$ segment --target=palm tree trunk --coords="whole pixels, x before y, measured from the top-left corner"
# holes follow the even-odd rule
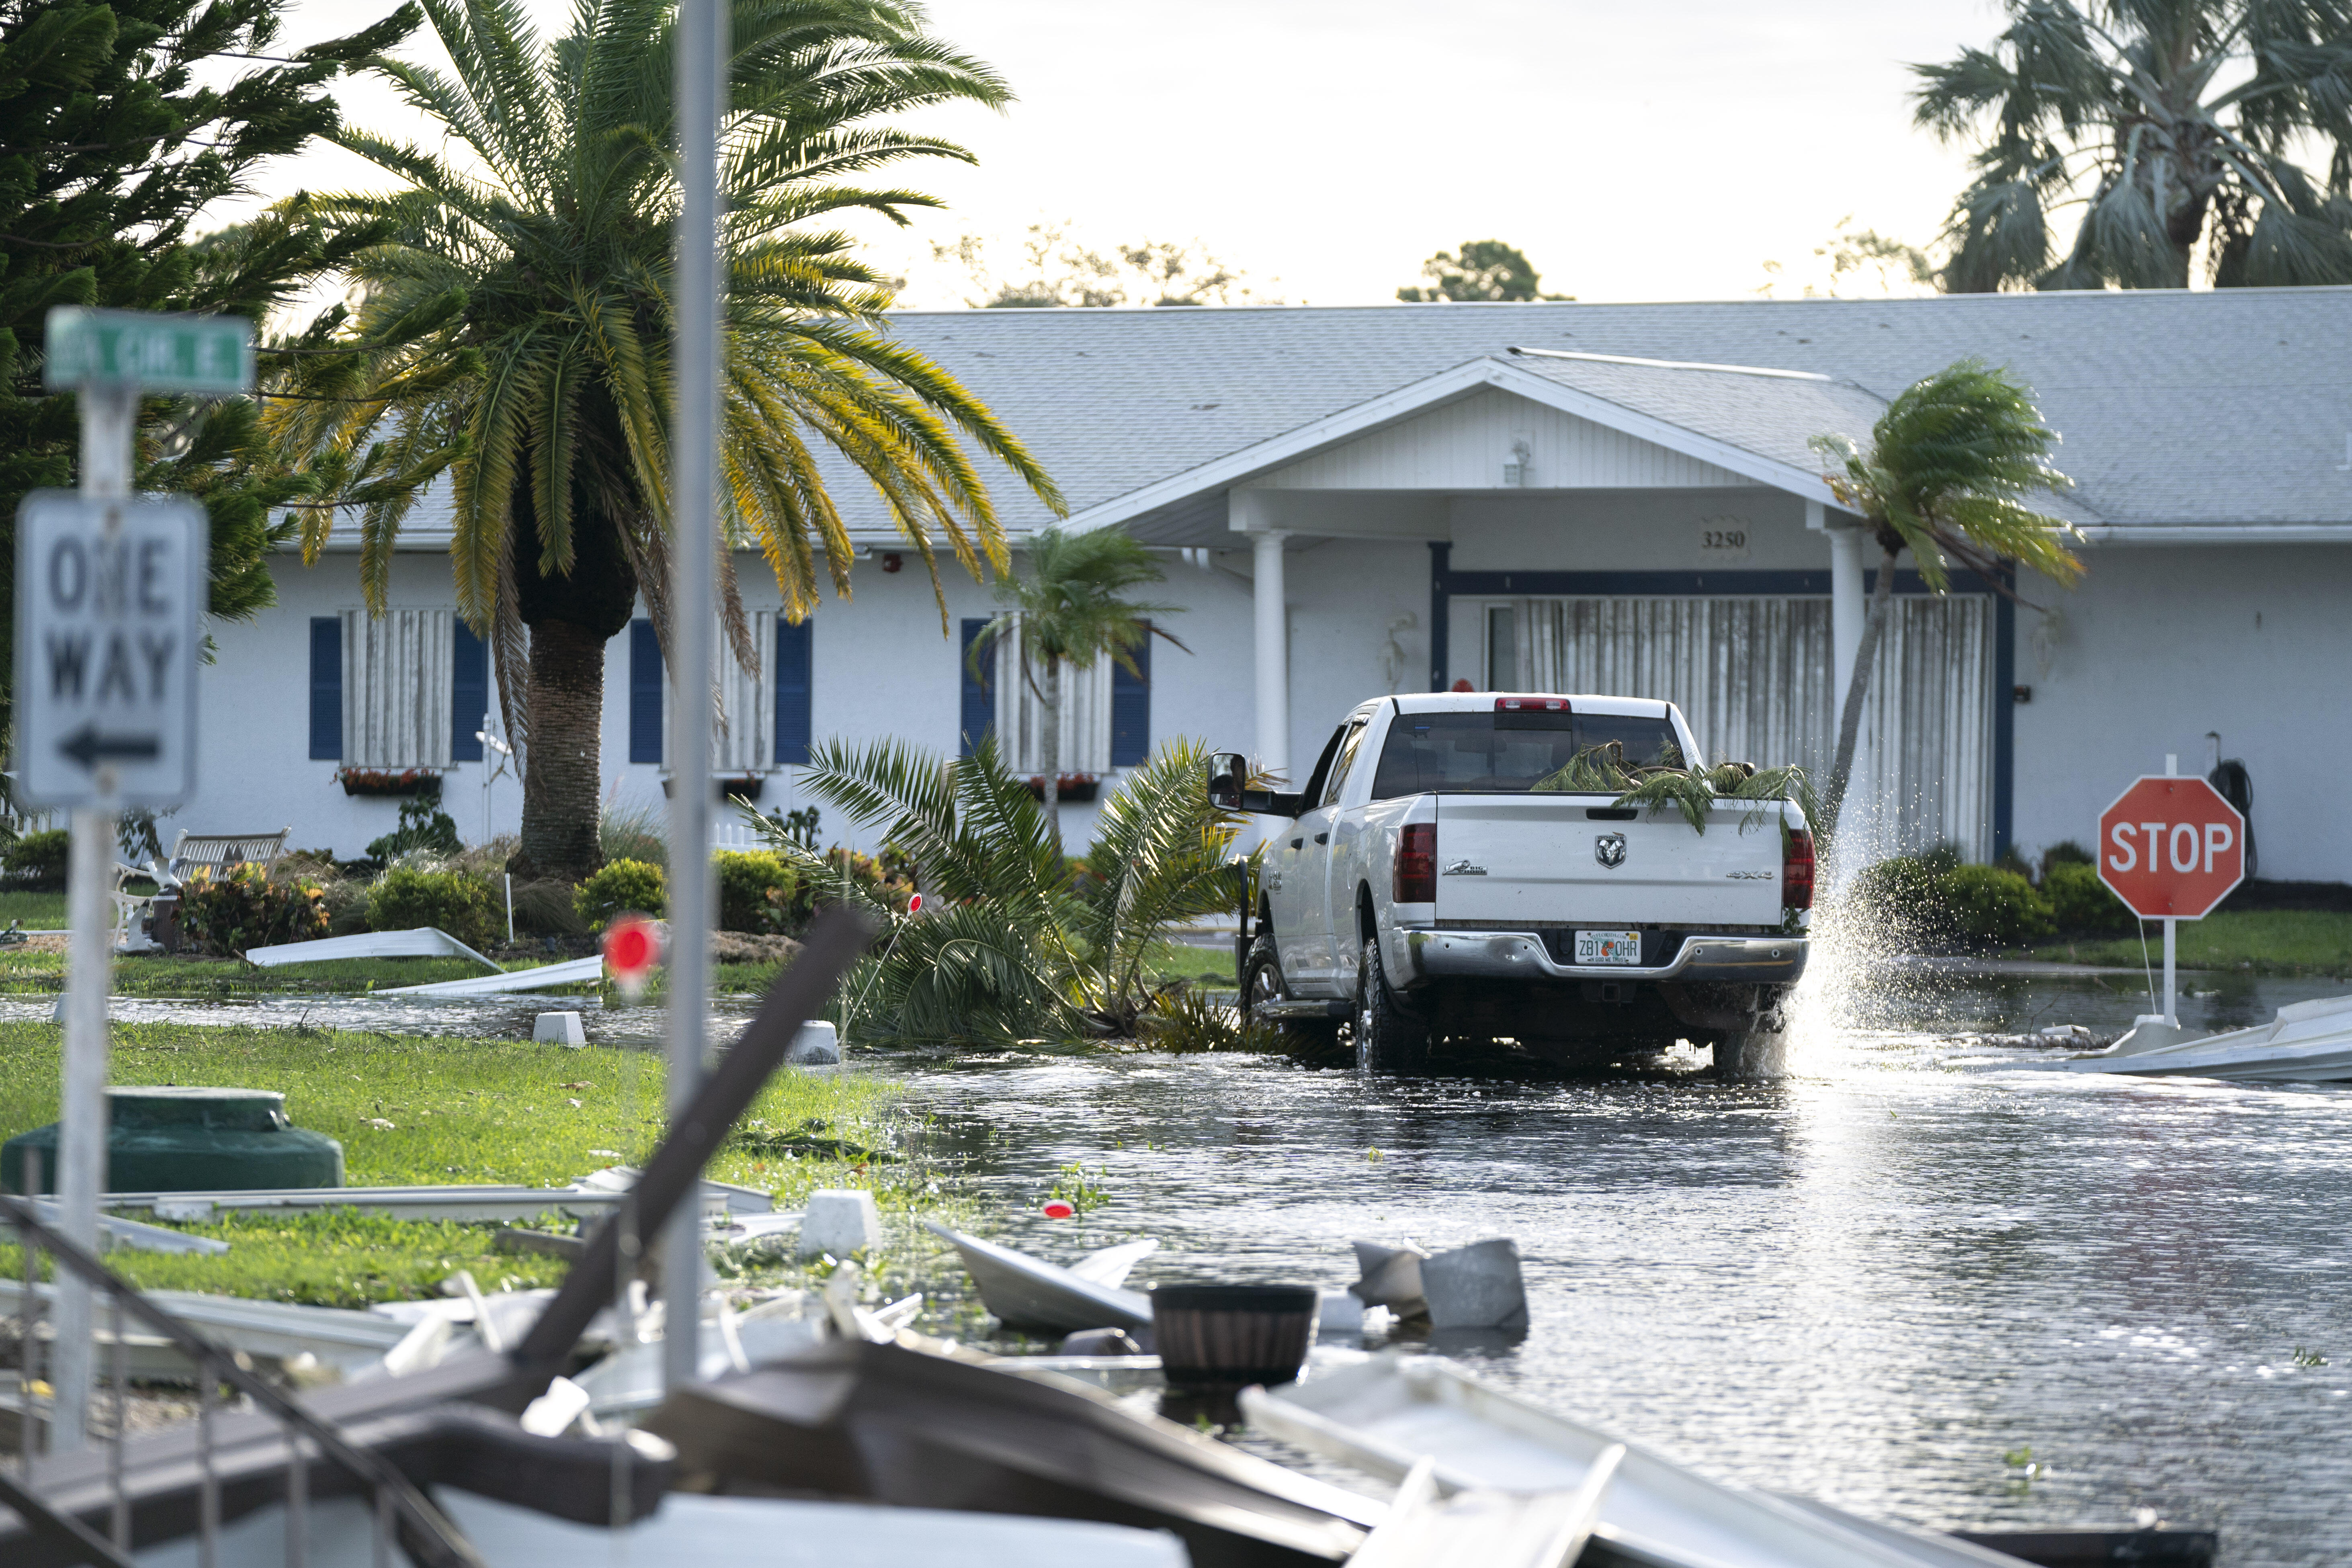
[[[530,647],[530,742],[526,754],[520,868],[533,875],[575,880],[594,871],[604,862],[599,844],[600,749],[604,699],[605,639],[568,620],[546,616],[531,628]]]
[[[1885,550],[1873,591],[1870,613],[1857,647],[1842,710],[1838,747],[1826,788],[1822,791],[1822,853],[1826,857],[1833,841],[1857,747],[1864,702],[1866,698],[1874,655],[1889,613],[1898,548]]]
[[[1058,816],[1059,798],[1058,779],[1060,763],[1059,727],[1060,707],[1060,658],[1049,655],[1045,660],[1043,704],[1042,755],[1044,765],[1044,801],[1045,816],[1057,857],[1062,853],[1062,837]]]

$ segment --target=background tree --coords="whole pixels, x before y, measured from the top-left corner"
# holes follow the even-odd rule
[[[1852,214],[1840,219],[1832,235],[1811,254],[1827,268],[1822,288],[1809,280],[1802,284],[1802,297],[1892,297],[1902,291],[1924,294],[1935,291],[1938,273],[1935,264],[1921,248],[1866,227],[1855,229]],[[1760,265],[1768,279],[1754,291],[1769,298],[1790,280],[1780,262],[1768,259]]]
[[[372,237],[364,227],[334,236],[299,199],[259,221],[197,241],[188,232],[209,205],[248,192],[257,166],[336,128],[338,111],[327,86],[353,63],[404,37],[420,18],[407,6],[364,31],[269,61],[280,21],[280,0],[0,0],[0,702],[12,689],[15,531],[17,507],[26,490],[77,482],[79,420],[73,395],[46,395],[40,383],[46,313],[58,305],[235,313],[263,322]],[[141,410],[136,486],[193,491],[206,503],[211,527],[211,614],[245,619],[276,600],[267,562],[286,531],[270,524],[271,509],[312,491],[311,479],[275,464],[247,399],[203,404],[149,398]]]
[[[1399,288],[1395,298],[1405,302],[1570,301],[1574,296],[1540,294],[1538,275],[1523,252],[1497,239],[1465,242],[1458,257],[1441,250],[1423,264],[1422,274],[1431,281],[1428,287]]]
[[[1123,596],[1133,588],[1163,580],[1162,567],[1131,535],[1112,527],[1071,535],[1051,527],[1037,532],[1027,545],[1028,571],[1001,580],[998,596],[1012,607],[983,626],[970,656],[976,670],[982,648],[997,645],[1012,651],[1017,678],[1026,681],[1041,700],[1045,818],[1057,849],[1061,841],[1058,819],[1059,727],[1063,669],[1084,671],[1107,656],[1132,673],[1139,673],[1133,651],[1155,635],[1181,648],[1185,645],[1148,617],[1178,612],[1179,606],[1135,602]]]
[[[1013,273],[1001,273],[990,263],[988,241],[971,233],[930,247],[933,260],[962,270],[973,292],[964,302],[973,308],[1105,307],[1126,304],[1172,306],[1282,302],[1255,295],[1244,272],[1220,260],[1198,239],[1188,243],[1146,240],[1098,248],[1076,237],[1074,222],[1031,224],[1021,243],[1022,259]]]
[[[2011,23],[1990,49],[1968,48],[1948,64],[1917,66],[1916,121],[1947,140],[1978,140],[1977,177],[1958,200],[1948,227],[1948,289],[2187,287],[2198,247],[2216,287],[2352,282],[2352,5],[2328,0],[2008,0]],[[2054,265],[2048,213],[2066,205],[2084,208],[2073,248]],[[2325,153],[2326,174],[2316,178],[2295,161],[2296,153]]]
[[[1821,802],[1822,837],[1832,840],[1850,777],[1874,655],[1888,618],[1897,560],[1907,550],[1932,592],[1948,591],[1948,560],[1975,572],[1997,591],[2017,597],[2003,575],[2003,562],[2017,562],[2065,586],[2079,579],[2083,564],[2062,542],[2074,530],[2062,520],[2026,508],[2021,498],[2070,487],[2071,481],[2046,460],[2058,437],[2042,424],[2028,389],[2003,372],[1965,359],[1903,390],[1874,425],[1867,450],[1841,436],[1816,436],[1811,445],[1838,464],[1825,477],[1841,505],[1862,518],[1883,551],[1866,620],[1842,707],[1838,747]]]
[[[506,0],[428,0],[452,72],[381,58],[373,63],[429,128],[470,155],[463,164],[428,148],[347,130],[337,140],[408,183],[388,196],[335,198],[333,210],[357,223],[388,213],[398,231],[352,268],[368,292],[356,331],[361,361],[328,361],[280,424],[293,449],[334,453],[363,507],[362,571],[371,609],[383,606],[394,537],[419,495],[415,479],[446,464],[458,609],[491,642],[508,729],[526,748],[520,869],[572,879],[596,868],[604,644],[626,626],[640,595],[667,647],[672,237],[679,197],[671,160],[673,6],[665,0],[590,0],[565,36],[544,46]],[[960,383],[883,330],[889,291],[826,221],[858,208],[899,220],[930,197],[847,182],[900,159],[970,156],[953,143],[891,127],[890,115],[949,100],[1002,105],[1010,96],[993,70],[923,32],[919,9],[889,0],[734,0],[730,112],[722,131],[727,269],[722,374],[720,578],[727,630],[740,663],[758,668],[731,573],[731,550],[757,546],[795,617],[815,607],[823,572],[846,595],[853,550],[828,486],[828,457],[868,481],[938,581],[940,540],[974,574],[1006,563],[993,503],[961,440],[1001,460],[1058,511],[1058,492],[1018,442]],[[303,534],[313,558],[327,535],[320,518]]]

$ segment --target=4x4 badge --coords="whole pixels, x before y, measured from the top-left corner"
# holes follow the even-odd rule
[[[1594,852],[1596,859],[1602,867],[1613,868],[1622,865],[1626,858],[1627,843],[1624,834],[1613,833],[1598,836],[1595,840]]]

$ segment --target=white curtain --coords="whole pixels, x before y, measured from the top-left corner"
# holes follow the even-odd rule
[[[1741,761],[1762,766],[1798,763],[1824,777],[1836,744],[1830,605],[1820,598],[1531,599],[1513,602],[1518,689],[1663,699],[1681,708],[1709,762]],[[1890,802],[1897,810],[1877,831],[1891,851],[1951,838],[1977,859],[1990,855],[1991,603],[1982,595],[1896,597],[1877,653],[1850,801]]]
[[[749,616],[753,647],[761,653],[759,674],[747,670],[735,657],[730,638],[719,637],[719,713],[713,735],[712,766],[715,772],[730,774],[774,772],[774,726],[773,672],[776,612],[757,610]]]
[[[358,610],[341,613],[344,680],[342,763],[346,768],[393,771],[448,768],[452,763],[454,614],[451,610],[394,610],[378,618]]]
[[[1107,656],[1084,671],[1063,667],[1060,675],[1058,766],[1062,773],[1106,773],[1109,769],[1113,661]],[[1017,774],[1038,774],[1045,767],[1045,706],[1039,691],[1032,690],[1028,676],[1034,676],[1040,691],[1045,683],[1043,668],[1033,668],[1024,677],[1015,652],[1019,646],[1017,630],[1007,632],[999,643],[994,676],[995,730],[1008,767]]]

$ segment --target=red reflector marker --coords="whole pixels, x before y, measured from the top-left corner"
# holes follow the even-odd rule
[[[1044,1205],[1042,1212],[1046,1218],[1064,1219],[1074,1217],[1076,1212],[1074,1206],[1066,1201],[1054,1200]]]
[[[624,994],[631,999],[642,995],[661,956],[659,936],[652,921],[631,916],[616,919],[605,931],[603,945],[605,963]]]
[[[1788,910],[1800,910],[1811,909],[1814,898],[1816,865],[1813,839],[1810,832],[1799,830],[1787,833],[1785,839],[1783,876],[1783,907]]]
[[[1433,822],[1406,825],[1401,831],[1399,846],[1393,865],[1392,888],[1393,901],[1400,903],[1424,903],[1435,901],[1436,865],[1436,826]]]
[[[1496,700],[1495,711],[1537,711],[1566,713],[1571,711],[1568,699],[1552,697],[1502,697]]]

